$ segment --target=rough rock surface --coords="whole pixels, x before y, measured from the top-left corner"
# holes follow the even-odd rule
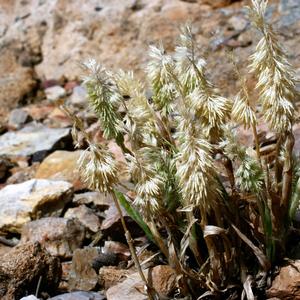
[[[176,272],[170,266],[166,265],[160,265],[154,267],[151,272],[152,284],[153,288],[161,295],[165,297],[171,296],[171,294],[175,292],[176,286]]]
[[[72,260],[72,265],[69,277],[69,286],[70,290],[83,290],[88,291],[93,290],[96,286],[98,282],[98,276],[96,272],[92,267],[93,261],[97,258],[99,254],[99,250],[96,248],[91,248],[87,247],[87,248],[75,250]]]
[[[70,151],[59,151],[54,152],[45,158],[39,167],[36,173],[35,177],[41,179],[65,180],[73,184],[75,190],[79,190],[84,188],[87,186],[81,181],[77,163],[78,160],[83,151],[80,150],[72,152]]]
[[[50,300],[105,300],[106,298],[102,295],[98,293],[94,292],[78,291],[77,292],[67,293],[59,295],[49,299]]]
[[[26,294],[35,293],[39,279],[41,276],[40,292],[44,291],[51,292],[57,288],[60,280],[61,272],[61,268],[59,260],[53,257],[38,243],[28,243],[17,246],[8,253],[0,257],[0,296],[2,300],[6,300],[19,299]]]
[[[138,273],[134,273],[134,274],[128,276],[128,278],[124,280],[124,281],[113,286],[106,291],[107,300],[120,300],[118,299],[127,300],[145,300],[147,299],[147,295],[145,293],[144,288],[144,284],[141,279],[139,274]]]
[[[0,136],[0,155],[2,154],[10,156],[29,156],[34,155],[37,160],[43,158],[48,152],[54,148],[59,148],[64,146],[64,142],[63,140],[68,138],[70,133],[70,128],[48,128],[41,124],[31,123],[19,131],[13,132],[8,132]]]
[[[73,192],[72,186],[70,183],[62,181],[53,181],[42,179],[39,180],[33,179],[22,183],[13,185],[9,185],[0,190],[0,231],[20,232],[23,225],[33,219],[36,219],[42,216],[49,216],[53,215],[56,216],[60,214],[66,203],[70,202]]]
[[[271,287],[267,292],[267,296],[270,298],[272,297],[281,299],[282,300],[300,300],[300,259],[290,263],[286,266],[282,267],[279,273],[274,280]]]
[[[101,224],[100,223],[99,217],[95,214],[93,210],[85,206],[86,205],[81,205],[81,206],[73,208],[68,209],[64,217],[68,219],[76,219],[82,223],[85,227],[88,230],[94,233],[98,232],[100,229]]]
[[[47,250],[50,253],[54,256],[58,256],[64,258],[68,258],[72,257],[73,252],[78,248],[80,248],[84,239],[85,235],[84,227],[76,220],[70,220],[62,218],[45,218],[28,223],[23,227],[21,239],[20,243],[35,242],[40,242]]]

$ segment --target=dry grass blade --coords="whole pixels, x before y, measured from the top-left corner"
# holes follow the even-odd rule
[[[197,221],[197,219],[193,219],[190,223],[182,239],[181,238],[180,247],[180,261],[183,261],[184,259],[185,254],[187,247],[188,249],[189,244],[189,240],[190,232],[193,226]]]
[[[225,233],[226,235],[226,230],[222,228],[216,226],[210,225],[206,225],[208,226],[205,226],[203,234],[204,236],[204,238],[209,236],[216,235],[220,235]]]
[[[238,235],[253,251],[253,252],[257,258],[262,268],[266,271],[270,269],[271,265],[269,261],[262,251],[252,243],[252,241],[245,236],[237,227],[232,224],[233,225],[231,225]]]
[[[253,281],[252,276],[248,275],[243,285],[245,293],[246,293],[247,299],[248,300],[255,300],[254,294],[252,289],[251,284]]]

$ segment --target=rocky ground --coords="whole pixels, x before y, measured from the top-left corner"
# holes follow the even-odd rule
[[[125,242],[116,208],[109,196],[88,190],[80,178],[76,164],[82,150],[74,150],[70,134],[71,122],[57,106],[63,100],[76,111],[85,121],[87,129],[99,143],[103,142],[102,133],[95,117],[87,108],[85,89],[80,84],[80,62],[92,56],[106,66],[115,69],[133,69],[141,78],[148,58],[145,54],[149,44],[162,41],[170,52],[178,34],[178,27],[188,20],[192,21],[201,52],[208,60],[211,77],[225,96],[233,96],[240,85],[234,76],[233,68],[226,50],[234,50],[243,74],[249,72],[244,68],[257,40],[257,35],[249,27],[244,8],[247,1],[213,0],[140,0],[106,0],[74,1],[30,0],[14,1],[0,0],[0,264],[0,299],[36,299],[33,295],[54,300],[124,299],[146,299],[141,281],[132,264],[129,250]],[[282,41],[288,50],[290,60],[300,76],[300,0],[272,0],[268,12],[280,34]],[[145,261],[145,271],[153,280],[154,288],[166,297],[174,294],[176,275],[157,255],[153,260],[147,260],[156,253],[146,249],[148,244],[142,232],[130,218],[125,218],[134,236],[141,261]],[[300,299],[300,261],[296,260],[281,269],[268,293],[270,299]],[[109,146],[121,164],[124,158],[116,145],[110,142]],[[129,178],[122,176],[122,183],[130,185]],[[296,142],[296,152],[300,151],[300,138]],[[248,87],[254,87],[250,77]],[[300,137],[300,130],[296,129],[296,137]]]

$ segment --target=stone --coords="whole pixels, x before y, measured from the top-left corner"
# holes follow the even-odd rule
[[[139,273],[135,273],[130,275],[129,275],[127,279],[124,280],[124,281],[113,286],[106,291],[106,294],[107,300],[120,300],[118,299],[127,300],[145,300],[148,298],[145,292],[144,288],[144,284],[140,277]]]
[[[107,298],[105,297],[99,293],[94,292],[78,291],[76,292],[74,292],[62,294],[49,299],[47,300],[104,300]]]
[[[71,270],[69,276],[69,280],[68,282],[70,290],[82,290],[89,291],[93,290],[96,286],[98,282],[98,276],[96,272],[92,266],[94,260],[98,257],[99,253],[98,249],[93,247],[87,247],[87,248],[75,250],[72,260],[72,265]]]
[[[62,180],[70,182],[73,186],[75,190],[80,190],[86,188],[86,184],[83,183],[80,178],[80,173],[78,167],[78,161],[80,156],[83,152],[82,150],[74,151],[63,151],[59,150],[54,152],[45,158],[40,165],[37,170],[35,177],[39,179],[43,179]]]
[[[106,195],[103,193],[97,192],[87,192],[76,194],[74,195],[73,202],[74,203],[78,205],[82,205],[83,204],[97,208],[102,211],[108,209],[113,202],[112,196],[110,195]]]
[[[274,297],[283,300],[300,300],[300,260],[296,260],[291,262],[287,265],[281,268],[279,274],[275,278],[272,283],[271,288],[267,290],[267,294],[268,298]]]
[[[81,108],[86,107],[88,102],[87,101],[87,94],[86,89],[82,86],[75,86],[73,89],[72,95],[69,97],[68,102],[71,105]]]
[[[33,295],[29,295],[29,296],[24,297],[19,300],[40,300],[38,298]]]
[[[128,277],[128,275],[132,274],[132,271],[125,269],[121,269],[115,266],[102,266],[99,271],[98,282],[100,286],[107,290],[112,287],[118,284],[124,280]]]
[[[41,279],[39,292],[55,292],[59,283],[61,275],[61,268],[59,260],[51,255],[38,243],[27,243],[25,244],[19,245],[10,250],[7,254],[0,256],[0,296],[2,300],[19,299],[26,295],[35,293],[38,282]]]
[[[11,169],[11,171],[12,175],[7,179],[6,184],[15,184],[22,183],[29,180],[34,179],[36,173],[37,167],[38,169],[39,164],[38,162],[34,162],[32,165],[26,166],[19,166]]]
[[[81,206],[73,208],[68,209],[64,217],[68,219],[76,219],[80,221],[85,227],[85,228],[94,233],[98,232],[99,231],[101,226],[99,218],[94,212],[93,210],[89,208],[84,205],[81,205]]]
[[[208,4],[215,8],[220,8],[228,5],[237,0],[204,0],[203,2]]]
[[[66,95],[66,90],[62,87],[57,85],[55,86],[49,87],[45,89],[45,92],[47,100],[50,101],[54,102],[60,99],[65,97]]]
[[[237,31],[241,31],[245,29],[249,21],[247,21],[243,16],[237,15],[233,15],[228,21],[228,23],[233,30]]]
[[[13,109],[10,113],[9,117],[9,121],[8,123],[9,127],[16,129],[18,129],[20,128],[31,119],[31,118],[27,111],[26,111],[22,109]]]
[[[26,102],[26,98],[30,97],[34,92],[37,86],[37,82],[35,74],[32,68],[22,66],[18,63],[15,51],[16,46],[14,45],[19,44],[14,41],[8,42],[3,42],[1,38],[0,49],[0,67],[1,71],[0,78],[0,106],[4,108],[7,111],[16,107],[23,102]]]
[[[61,181],[53,181],[41,179],[33,179],[19,184],[8,185],[0,190],[0,231],[20,233],[23,225],[28,222],[43,216],[55,216],[59,215],[66,204],[71,200],[73,192],[71,183]]]
[[[18,131],[14,132],[8,132],[0,136],[0,155],[17,156],[33,156],[34,160],[41,160],[47,153],[53,149],[63,148],[69,143],[70,139],[70,128],[49,128],[41,124],[31,123],[22,129]]]
[[[40,242],[47,250],[52,255],[58,257],[64,258],[64,259],[72,257],[74,251],[82,246],[83,241],[85,237],[85,232],[84,228],[79,221],[56,217],[49,217],[27,223],[23,228],[20,243],[35,242]]]
[[[176,288],[176,272],[170,266],[166,265],[158,265],[160,266],[155,266],[151,271],[152,285],[153,287],[161,296],[166,297],[171,296],[174,292]]]

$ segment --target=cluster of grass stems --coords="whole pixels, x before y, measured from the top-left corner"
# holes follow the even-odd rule
[[[295,101],[298,96],[295,86],[294,73],[271,25],[266,22],[265,13],[267,6],[267,0],[252,0],[252,6],[248,8],[251,21],[262,36],[250,60],[250,69],[257,79],[256,92],[259,98],[256,104],[247,88],[246,79],[239,75],[241,90],[233,100],[220,96],[218,89],[207,78],[205,60],[199,56],[190,25],[182,28],[178,43],[173,54],[167,54],[162,46],[149,46],[150,61],[146,70],[152,93],[151,98],[147,97],[149,88],[137,79],[132,72],[111,72],[91,59],[84,64],[85,72],[84,83],[88,93],[89,103],[98,117],[106,140],[114,139],[125,155],[129,173],[135,188],[135,196],[133,200],[119,192],[118,168],[114,157],[104,145],[95,144],[85,130],[83,122],[65,107],[65,111],[74,119],[73,138],[79,143],[79,136],[83,137],[88,146],[79,162],[83,177],[92,189],[111,194],[119,211],[132,256],[144,282],[149,299],[159,299],[159,295],[153,289],[143,273],[135,250],[133,241],[124,221],[120,204],[122,204],[144,230],[148,237],[159,249],[167,262],[177,273],[178,295],[191,299],[217,298],[234,300],[234,296],[245,299],[254,299],[266,286],[268,276],[275,265],[284,257],[286,241],[298,205],[300,185],[297,159],[293,155],[294,138],[292,128],[296,118]],[[276,147],[274,159],[265,159],[262,153],[257,127],[261,123],[266,124],[276,136]],[[240,143],[234,129],[239,124],[253,132],[254,147],[247,147]]]

